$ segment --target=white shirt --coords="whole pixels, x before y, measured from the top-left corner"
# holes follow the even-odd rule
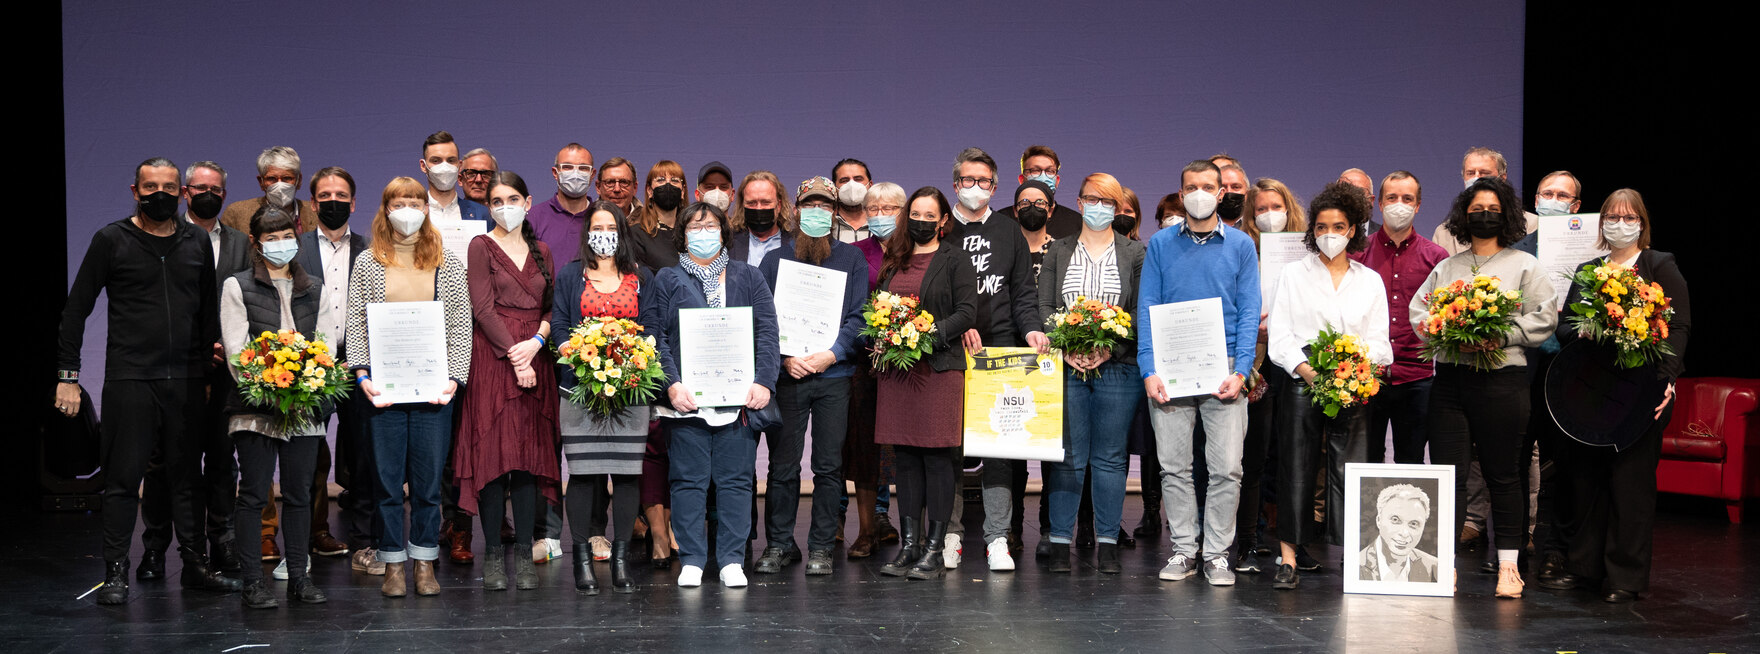
[[[440,205],[430,191],[428,196],[429,218],[436,222],[447,220],[455,221],[462,220],[461,204],[458,200],[459,196],[455,193],[453,201],[450,205]]]
[[[953,214],[957,221],[962,224],[984,223],[993,211],[987,206],[982,209],[982,213],[979,213],[977,218],[971,220],[967,220],[962,212],[964,205],[957,205],[954,210]]]
[[[332,242],[321,230],[316,232],[316,241],[324,279],[316,325],[316,330],[329,339],[333,351],[341,352],[347,313],[347,306],[351,263],[349,255],[350,233],[345,225],[339,242]]]
[[[1374,544],[1380,581],[1389,582],[1408,582],[1413,557],[1409,554],[1403,562],[1405,564],[1393,569],[1390,565],[1391,554],[1383,541],[1378,536]]]
[[[1336,331],[1357,336],[1367,346],[1370,363],[1386,366],[1393,364],[1385,286],[1378,273],[1353,259],[1337,288],[1333,287],[1330,273],[1317,254],[1310,254],[1297,262],[1286,266],[1281,273],[1267,320],[1269,342],[1267,354],[1275,364],[1289,372],[1291,378],[1299,378],[1296,369],[1309,358],[1301,350],[1329,325]]]
[[[1084,296],[1090,299],[1109,304],[1117,304],[1122,293],[1122,282],[1116,259],[1115,244],[1109,242],[1102,254],[1097,258],[1091,256],[1085,246],[1078,242],[1071,256],[1060,293],[1064,307],[1074,306],[1076,297]]]
[[[213,229],[206,230],[208,238],[211,244],[213,264],[217,270],[220,259],[220,245],[221,223],[216,219]],[[185,213],[185,220],[199,229],[201,225],[194,223],[196,222]]]

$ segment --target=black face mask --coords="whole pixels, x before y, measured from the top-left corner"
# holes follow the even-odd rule
[[[329,229],[334,230],[342,228],[348,221],[351,211],[349,202],[339,201],[323,201],[318,203],[318,216],[322,224]]]
[[[1046,225],[1048,218],[1047,210],[1036,206],[1030,206],[1024,209],[1017,207],[1015,215],[1022,228],[1028,231],[1037,231]]]
[[[189,202],[189,210],[197,218],[204,220],[211,220],[220,213],[224,199],[211,191],[193,195]]]
[[[179,201],[177,196],[165,191],[159,191],[141,197],[138,201],[140,215],[154,222],[163,222],[175,217]]]
[[[1232,223],[1240,218],[1244,204],[1244,194],[1230,192],[1223,194],[1215,212],[1224,220]]]
[[[744,209],[744,222],[749,232],[754,233],[769,232],[775,225],[775,209]]]
[[[937,238],[939,229],[938,221],[926,221],[911,219],[907,228],[908,234],[913,242],[919,245],[925,244]]]
[[[1127,236],[1128,237],[1135,232],[1137,225],[1137,217],[1123,214],[1116,214],[1112,223],[1112,226],[1116,233]]]
[[[651,202],[658,208],[664,211],[671,211],[677,209],[682,202],[683,196],[682,188],[669,184],[654,187],[651,194]]]
[[[1501,212],[1479,211],[1468,213],[1466,224],[1469,234],[1474,238],[1484,239],[1497,237],[1504,229],[1504,219]]]

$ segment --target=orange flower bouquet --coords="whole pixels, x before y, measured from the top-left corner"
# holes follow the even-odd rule
[[[572,330],[568,338],[557,345],[558,363],[573,369],[578,382],[569,393],[568,399],[602,416],[609,416],[629,406],[643,405],[652,401],[662,387],[665,377],[653,337],[640,335],[644,328],[633,320],[604,316],[586,319]]]
[[[1618,365],[1623,368],[1636,368],[1674,353],[1672,347],[1666,340],[1669,335],[1669,322],[1674,312],[1661,286],[1643,279],[1634,270],[1618,264],[1590,265],[1580,268],[1572,279],[1580,289],[1578,299],[1568,306],[1573,314],[1569,319],[1579,332],[1597,342],[1614,345]]]
[[[1329,326],[1319,332],[1316,338],[1303,348],[1308,355],[1308,364],[1316,371],[1316,377],[1309,385],[1310,402],[1314,405],[1322,407],[1326,417],[1334,418],[1344,409],[1362,405],[1379,392],[1386,367],[1371,363],[1361,339],[1354,335],[1338,333]]]
[[[1052,347],[1066,353],[1086,355],[1103,348],[1109,349],[1132,335],[1132,316],[1120,307],[1088,298],[1084,296],[1078,296],[1073,304],[1054,314],[1048,320],[1048,330],[1046,334]],[[1086,379],[1092,371],[1078,373]]]
[[[1500,346],[1469,353],[1462,348],[1500,339],[1514,324],[1514,319],[1520,310],[1522,295],[1519,290],[1501,290],[1499,277],[1476,274],[1471,280],[1459,280],[1435,289],[1427,296],[1428,316],[1421,330],[1425,342],[1421,356],[1428,361],[1443,355],[1453,361],[1464,363],[1480,370],[1489,370],[1502,364],[1507,355]]]
[[[909,295],[903,296],[877,290],[870,299],[863,313],[864,326],[859,335],[871,340],[870,359],[877,370],[907,370],[919,360],[933,351],[933,335],[937,330],[933,315],[921,309],[918,297]]]
[[[246,344],[236,359],[238,389],[247,404],[264,409],[274,416],[273,427],[284,433],[292,433],[310,424],[315,418],[315,409],[325,402],[339,400],[347,395],[351,380],[346,370],[339,366],[322,334],[316,334],[309,340],[296,331],[283,329],[278,332],[265,331]]]

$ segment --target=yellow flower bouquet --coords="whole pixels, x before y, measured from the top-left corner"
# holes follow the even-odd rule
[[[578,381],[568,394],[568,400],[603,416],[608,416],[628,406],[643,405],[652,401],[662,387],[665,377],[653,337],[640,335],[644,328],[632,320],[605,316],[586,319],[572,330],[567,339],[557,344],[558,363],[572,369]]]
[[[1571,279],[1580,288],[1577,300],[1568,306],[1573,315],[1568,318],[1579,332],[1599,343],[1610,344],[1615,348],[1617,364],[1624,369],[1636,368],[1674,353],[1667,340],[1674,311],[1660,284],[1646,281],[1633,270],[1622,265],[1609,263],[1602,265],[1585,264]]]
[[[1132,316],[1117,305],[1102,302],[1078,295],[1073,304],[1054,314],[1047,321],[1048,330],[1046,335],[1052,347],[1066,353],[1086,355],[1100,349],[1109,349],[1132,336],[1133,330]],[[1085,380],[1094,371],[1082,371],[1079,375]]]
[[[1317,375],[1308,388],[1311,404],[1322,407],[1326,417],[1335,418],[1343,409],[1363,405],[1380,391],[1386,367],[1370,363],[1364,344],[1358,336],[1338,332],[1329,327],[1320,331],[1316,338],[1303,348],[1308,355],[1308,362]]]
[[[343,398],[349,391],[350,377],[334,358],[329,344],[321,333],[309,340],[297,331],[283,329],[278,332],[265,331],[246,343],[236,359],[238,391],[248,405],[266,410],[274,416],[273,427],[285,433],[291,433],[310,424],[315,418],[315,411],[322,403]]]
[[[877,290],[871,297],[863,311],[864,326],[859,335],[870,340],[870,358],[876,370],[907,370],[923,357],[933,352],[934,336],[937,330],[933,315],[920,308],[920,300],[915,296],[894,294]]]
[[[1502,290],[1499,277],[1476,274],[1471,280],[1456,280],[1450,284],[1435,289],[1427,296],[1428,316],[1420,332],[1425,341],[1421,355],[1425,360],[1433,360],[1442,355],[1480,370],[1488,370],[1501,365],[1507,356],[1501,347],[1469,352],[1462,349],[1467,346],[1476,346],[1486,341],[1497,342],[1514,324],[1514,319],[1521,307],[1522,295],[1519,290]]]

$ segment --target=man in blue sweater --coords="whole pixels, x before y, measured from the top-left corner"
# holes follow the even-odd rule
[[[1138,293],[1139,364],[1142,368],[1163,476],[1161,480],[1175,553],[1158,575],[1163,580],[1182,580],[1195,572],[1199,550],[1199,531],[1193,472],[1194,448],[1192,429],[1201,416],[1207,437],[1203,449],[1208,478],[1202,529],[1205,576],[1212,585],[1233,585],[1229,549],[1234,540],[1248,408],[1244,384],[1253,363],[1261,302],[1256,247],[1246,233],[1221,224],[1216,215],[1221,171],[1211,162],[1198,159],[1181,170],[1182,201],[1188,217],[1179,227],[1160,231],[1150,240]],[[1157,305],[1210,298],[1220,299],[1232,372],[1212,394],[1173,398],[1157,372],[1150,308]]]

